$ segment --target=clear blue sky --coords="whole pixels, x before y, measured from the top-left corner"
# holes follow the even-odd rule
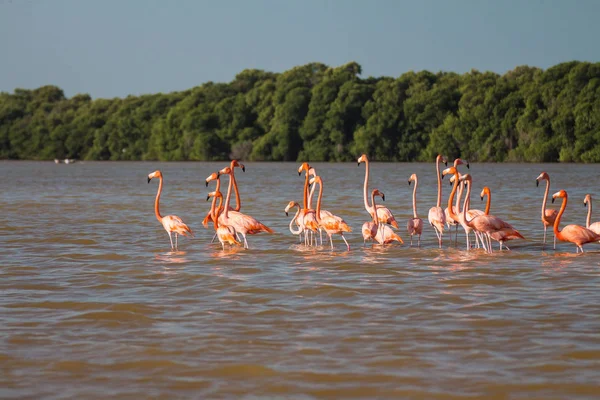
[[[0,91],[12,92],[16,88],[34,88],[49,84],[60,86],[69,97],[77,93],[88,93],[95,98],[183,90],[209,81],[228,82],[242,69],[253,68],[281,72],[295,66],[317,61],[333,66],[355,61],[363,66],[363,76],[398,76],[409,70],[452,71],[463,73],[472,69],[489,70],[502,73],[524,64],[546,68],[564,61],[600,61],[600,1],[594,0],[362,0],[27,0],[0,0]]]

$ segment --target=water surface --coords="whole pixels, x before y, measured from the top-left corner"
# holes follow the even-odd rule
[[[352,248],[348,253],[339,237],[334,239],[335,247],[304,248],[288,230],[289,219],[282,211],[289,200],[300,201],[304,179],[297,174],[298,163],[246,163],[246,173],[237,172],[244,211],[274,229],[277,233],[249,236],[250,249],[222,249],[218,243],[210,243],[213,231],[200,225],[208,207],[204,178],[227,163],[86,162],[68,165],[39,162],[1,162],[2,190],[0,197],[0,398],[104,399],[109,398],[315,398],[550,399],[593,399],[600,393],[600,311],[599,244],[586,245],[586,253],[576,255],[574,245],[562,243],[542,249],[541,201],[544,188],[535,186],[535,179],[543,169],[552,176],[551,194],[564,187],[570,194],[565,223],[585,223],[584,194],[597,195],[600,184],[595,165],[473,164],[473,207],[485,208],[478,196],[484,184],[493,189],[492,213],[512,223],[528,240],[510,242],[511,252],[466,251],[464,233],[459,233],[457,249],[447,239],[440,251],[432,229],[426,222],[421,249],[409,247],[404,225],[412,213],[410,173],[419,174],[418,212],[425,221],[436,196],[434,164],[372,163],[370,187],[384,191],[387,205],[398,219],[406,245],[363,247],[360,226],[369,219],[362,203],[363,164],[314,164],[324,181],[323,207],[343,217],[355,230],[347,236]],[[197,233],[194,239],[181,238],[179,251],[171,252],[167,235],[152,213],[158,182],[145,183],[147,174],[161,168],[166,180],[160,210],[180,216]],[[444,179],[444,203],[451,189]]]

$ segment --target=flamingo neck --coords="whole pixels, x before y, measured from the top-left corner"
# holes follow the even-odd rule
[[[238,189],[237,182],[234,175],[234,167],[232,166],[230,167],[231,171],[230,178],[233,183],[233,188],[235,193],[236,207],[232,210],[239,211],[241,207],[241,201]]]
[[[159,184],[157,194],[155,200],[155,214],[156,218],[160,221],[162,221],[162,217],[159,210],[159,206],[160,196],[162,191],[163,185],[163,180],[162,176],[159,176]]]
[[[587,205],[588,205],[588,209],[586,221],[586,228],[590,229],[589,228],[591,221],[592,208],[592,204],[591,197],[589,197]]]
[[[367,212],[371,213],[370,209],[374,208],[374,206],[370,206],[368,202],[368,189],[369,169],[369,161],[365,159],[365,175],[363,189],[363,195],[364,205]]]
[[[467,221],[467,214],[469,210],[470,204],[471,184],[471,182],[468,182],[467,192],[466,193],[463,205],[462,215],[464,220],[467,225],[471,221]]]
[[[418,180],[415,176],[414,185],[412,198],[413,204],[413,218],[418,218],[417,212],[416,199],[416,195],[418,183]]]
[[[464,189],[464,184],[462,183],[460,183],[458,187],[458,193],[456,197],[456,201],[455,205],[456,211],[459,215],[461,212],[461,201]]]
[[[440,160],[439,155],[437,159],[436,157],[436,171],[438,188],[437,201],[437,207],[441,207],[442,192],[442,188],[440,175],[440,171],[439,166]],[[451,201],[449,205],[450,210],[452,207]],[[457,182],[455,181],[455,188]],[[458,177],[454,179],[458,180]]]
[[[457,191],[458,183],[458,172],[455,172],[454,175],[455,178],[452,190],[448,199],[448,213],[450,217],[456,221],[460,221],[458,217],[454,211],[452,205],[456,191]],[[438,193],[438,207],[440,206],[441,202],[441,193]],[[438,187],[441,191],[440,183],[439,172],[438,173]],[[438,166],[438,171],[439,171],[439,167]]]
[[[489,213],[491,205],[491,192],[487,191],[489,192],[484,193],[487,195],[485,211],[484,212],[485,215],[489,215]]]
[[[228,190],[226,198],[223,213],[224,211],[224,217],[227,218],[228,218],[228,210],[230,205],[231,193],[233,185],[233,180],[231,175],[230,174],[229,179]]]
[[[297,219],[300,213],[300,207],[298,204],[294,206],[297,207],[297,210],[294,217],[290,222],[289,227],[291,233],[295,235],[297,235],[301,233],[301,229],[299,226],[297,231],[293,229],[293,225],[294,223]]]
[[[308,201],[307,206],[308,204],[308,209],[312,209],[312,201],[313,199],[316,186],[317,185],[313,185],[310,190],[308,197]]]
[[[215,195],[213,198],[210,212],[211,214],[212,220],[213,218],[214,229],[217,230],[219,226],[218,219],[219,214],[218,211],[221,207],[222,203],[222,198],[220,195],[219,200],[219,205],[220,206],[216,207],[217,196]]]
[[[317,205],[316,214],[315,216],[318,223],[320,224],[321,222],[320,211],[321,213],[321,203],[323,191],[323,187],[322,182],[321,180],[318,181],[319,187],[319,193],[317,201]],[[316,181],[315,184],[317,183]]]
[[[376,213],[373,213],[373,222],[376,228],[378,229],[379,227],[379,222]],[[371,195],[371,203],[375,209],[376,206],[375,199],[375,195],[373,192]]]
[[[308,194],[309,178],[309,174],[308,170],[306,171],[305,180],[303,194],[303,211],[306,211],[308,206]]]
[[[543,200],[541,212],[543,221],[548,222],[546,218],[545,211],[547,203],[547,198],[549,193],[550,187],[550,181],[549,177],[544,179],[546,179],[546,186]]]
[[[562,232],[558,229],[560,222],[562,216],[566,208],[566,207],[568,200],[568,196],[566,193],[562,203],[553,225],[553,231],[556,237],[563,241],[562,236]]]

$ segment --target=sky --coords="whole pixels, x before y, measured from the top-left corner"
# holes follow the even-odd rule
[[[600,1],[586,0],[240,0],[0,0],[0,91],[13,92],[15,88],[32,89],[49,84],[59,86],[69,98],[78,93],[88,93],[94,98],[107,98],[183,90],[208,82],[230,82],[241,70],[253,68],[280,73],[295,66],[317,61],[335,67],[354,60],[362,66],[362,76],[398,76],[410,70],[449,71],[463,73],[474,69],[502,74],[520,65],[536,66],[545,69],[561,62],[574,60],[600,62]]]

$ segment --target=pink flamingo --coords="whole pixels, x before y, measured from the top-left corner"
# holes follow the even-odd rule
[[[309,232],[316,233],[319,228],[319,225],[315,214],[315,210],[309,208],[308,204],[309,178],[309,173],[311,168],[307,162],[303,162],[298,169],[299,177],[302,173],[302,171],[306,171],[305,177],[305,181],[303,191],[303,207],[299,215],[298,220],[299,222],[301,219],[304,229],[305,245],[309,246]],[[310,241],[312,245],[312,238]]]
[[[542,204],[541,217],[544,227],[543,248],[546,243],[546,232],[548,227],[553,225],[557,215],[557,211],[552,209],[546,209],[547,199],[549,193],[550,181],[549,175],[545,172],[542,172],[536,179],[536,187],[539,186],[539,182],[542,180],[546,180],[546,185],[543,202]],[[554,249],[556,249],[556,235],[554,238]]]
[[[506,241],[518,238],[525,239],[513,226],[508,223],[495,216],[482,214],[471,219],[465,218],[466,225],[473,229],[486,235],[488,244],[487,251],[491,253],[492,251],[491,239],[497,240],[500,244],[500,250],[502,250],[503,244],[509,251],[510,249],[503,243]],[[468,198],[470,194],[472,183],[472,179],[470,174],[466,174],[461,177],[461,179],[467,182],[467,197],[465,198],[464,205],[465,215],[468,215],[468,211],[469,205]]]
[[[219,225],[218,218],[217,210],[215,206],[217,197],[219,198],[219,208],[221,207],[222,199],[222,193],[218,191],[208,193],[207,200],[212,196],[213,200],[210,212],[211,212],[211,218],[213,222],[217,237],[222,246],[223,250],[225,249],[225,243],[232,245],[242,245],[236,238],[236,232],[233,226],[227,225]]]
[[[600,222],[596,222],[592,224],[590,224],[591,220],[592,208],[592,199],[590,194],[586,194],[586,195],[584,199],[584,205],[588,206],[588,211],[586,221],[586,227],[592,231],[598,234],[600,234]]]
[[[180,217],[174,215],[160,216],[159,205],[160,197],[163,186],[163,177],[160,170],[157,170],[147,176],[148,184],[154,178],[159,178],[159,185],[155,201],[155,216],[167,232],[169,236],[171,244],[171,249],[178,249],[178,234],[185,236],[189,235],[193,237],[193,231],[184,223]],[[173,247],[172,234],[175,231],[175,247]]]
[[[560,220],[566,208],[568,197],[566,190],[561,190],[552,195],[552,204],[556,198],[563,198],[562,204],[554,222],[553,228],[554,234],[559,240],[574,243],[577,247],[576,254],[580,249],[583,254],[583,245],[587,243],[596,242],[600,241],[600,235],[582,226],[572,224],[566,226],[561,230],[558,229],[560,222]]]
[[[308,209],[312,211],[312,201],[314,196],[316,185],[312,185],[308,197]],[[320,212],[321,212],[321,217],[328,216],[332,216],[334,215],[330,212],[322,209]],[[313,167],[310,167],[308,174],[310,178],[310,176],[317,176],[316,171]],[[322,227],[319,227],[320,243],[322,246],[323,242],[322,233],[323,229]]]
[[[245,166],[235,159],[230,162],[230,167],[232,171],[231,178],[233,182],[233,189],[235,193],[236,201],[236,207],[230,207],[230,210],[239,211],[241,208],[241,201],[237,184],[234,174],[235,167],[240,167],[244,173],[245,171]],[[215,190],[217,193],[220,189],[220,182],[219,178],[218,173],[214,172],[205,179],[206,187],[208,187],[210,181],[217,180],[217,186]],[[208,227],[208,223],[211,219],[210,210],[206,215],[202,223],[204,227]],[[217,211],[217,216],[223,211],[222,204]],[[216,235],[216,233],[212,240],[214,242]]]
[[[316,216],[318,224],[324,228],[329,238],[332,250],[333,250],[332,235],[335,234],[340,234],[347,246],[347,250],[351,249],[343,234],[345,232],[351,232],[352,230],[343,219],[337,216],[325,217],[321,218],[321,203],[323,191],[323,184],[320,176],[313,177],[310,183],[319,184],[319,193],[317,201],[317,205]]]
[[[364,204],[366,211],[372,216],[376,209],[376,213],[379,221],[380,222],[391,225],[398,230],[399,226],[393,214],[387,207],[380,205],[376,207],[368,204],[368,190],[369,168],[369,162],[368,158],[366,154],[362,154],[358,159],[358,167],[363,161],[366,167],[365,171],[364,186],[363,190]]]
[[[451,226],[455,226],[455,240],[454,245],[457,246],[457,231],[460,221],[456,221],[450,217],[447,206],[444,211],[446,222],[450,231]],[[456,204],[454,209],[454,213],[460,216],[460,200],[462,197],[464,186],[465,185],[459,182],[458,195],[456,199]],[[453,166],[458,169],[458,165],[466,165],[468,170],[470,167],[468,161],[465,161],[457,157],[454,161]],[[452,185],[454,177],[451,177],[450,184]],[[460,172],[459,177],[460,179]]]
[[[413,203],[413,218],[408,220],[407,227],[408,233],[411,238],[410,246],[412,247],[412,243],[413,235],[418,235],[418,247],[420,247],[420,241],[422,232],[423,224],[422,219],[418,217],[417,212],[416,199],[416,195],[418,183],[418,179],[416,174],[412,174],[408,181],[409,186],[413,180],[415,182],[413,191],[413,195],[412,199]]]
[[[244,243],[244,248],[249,248],[247,243],[246,234],[255,234],[263,232],[273,233],[273,230],[264,225],[254,218],[241,212],[231,211],[229,209],[232,187],[233,183],[230,177],[227,196],[225,201],[224,210],[218,217],[219,219],[219,224],[224,225],[230,225],[234,227],[236,232],[242,235]],[[219,171],[219,175],[224,175],[222,174],[231,175],[231,167],[226,167]]]
[[[440,154],[436,158],[436,171],[438,187],[437,202],[435,207],[430,208],[428,215],[428,220],[431,226],[433,226],[439,243],[439,247],[442,248],[442,239],[444,228],[446,221],[444,211],[441,207],[442,190],[441,183],[439,166],[440,162],[444,162],[447,166],[447,161]],[[449,207],[451,208],[451,203]]]
[[[383,245],[392,243],[393,241],[397,241],[402,244],[404,243],[402,239],[399,235],[395,233],[391,227],[378,221],[378,220],[373,214],[373,221],[369,223],[370,225],[370,230],[371,238],[375,240],[378,244]],[[375,205],[375,196],[377,195],[381,197],[384,202],[385,200],[385,194],[376,189],[374,189],[371,196],[371,204]],[[363,224],[363,237],[364,239],[365,224]]]

